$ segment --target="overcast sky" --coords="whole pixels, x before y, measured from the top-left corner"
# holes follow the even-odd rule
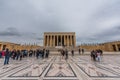
[[[43,35],[44,32],[76,32],[77,44],[84,43],[92,43],[120,40],[120,0],[0,0],[0,40],[2,41],[6,41],[25,44],[23,43],[29,43],[33,44],[34,42],[42,45]]]

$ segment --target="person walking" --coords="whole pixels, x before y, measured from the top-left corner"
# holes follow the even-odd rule
[[[6,49],[5,56],[4,65],[9,64],[9,55],[10,57],[9,53],[9,49]]]
[[[72,54],[72,58],[74,55],[74,50],[72,50],[71,52]]]
[[[79,47],[79,56],[81,53],[81,49]]]

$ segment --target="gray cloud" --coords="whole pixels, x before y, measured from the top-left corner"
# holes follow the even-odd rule
[[[5,30],[0,32],[0,36],[21,36],[21,35],[16,28],[12,27],[10,27]]]
[[[37,38],[37,40],[43,40],[43,38]]]
[[[104,40],[119,40],[120,38],[119,33],[120,35],[120,26],[115,27],[117,26],[114,27],[109,29],[101,32],[101,33],[95,35],[96,38],[102,38]]]
[[[91,35],[81,37],[77,37],[77,41],[83,43],[101,43],[109,41],[113,41],[120,40],[120,34],[119,36],[120,32],[120,26],[117,26],[110,28],[106,30],[102,31],[99,33]]]
[[[43,44],[42,43],[43,37],[43,33],[46,32],[76,32],[77,41],[78,43],[83,42],[102,42],[110,40],[118,40],[120,36],[119,35],[120,17],[120,4],[119,6],[120,0],[91,0],[93,1],[87,0],[75,0],[77,1],[69,0],[58,0],[60,1],[52,0],[48,1],[42,0],[16,0],[0,0],[0,29],[1,27],[0,34],[0,38],[6,41],[20,42],[24,43],[29,42],[35,42]],[[12,28],[11,29],[8,27],[12,26]],[[101,37],[100,38],[100,39],[97,38]],[[13,39],[14,37],[14,41]]]

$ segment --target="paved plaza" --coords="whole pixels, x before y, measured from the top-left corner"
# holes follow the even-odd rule
[[[73,58],[70,54],[69,57],[69,58],[67,61],[59,55],[50,55],[48,59],[36,59],[35,57],[29,58],[25,58],[21,61],[18,61],[10,59],[10,61],[9,65],[3,65],[3,59],[0,59],[0,79],[3,80],[120,80],[120,55],[118,54],[114,55],[104,55],[101,62],[96,62],[92,61],[89,55],[75,55]]]

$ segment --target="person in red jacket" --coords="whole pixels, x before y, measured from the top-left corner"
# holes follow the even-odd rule
[[[10,54],[9,49],[6,49],[4,62],[4,65],[9,64],[9,60]]]
[[[2,53],[2,57],[6,56],[5,55],[5,51],[3,49]]]

